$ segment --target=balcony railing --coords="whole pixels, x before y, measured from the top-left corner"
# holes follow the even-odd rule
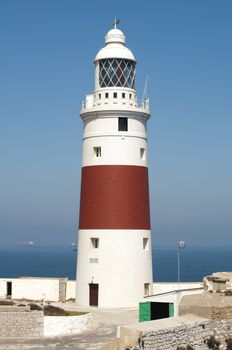
[[[98,99],[97,97],[96,99],[94,95],[87,95],[85,101],[82,101],[82,108],[81,110],[83,111],[97,107],[118,106],[118,107],[122,106],[127,107],[133,107],[141,109],[143,109],[149,112],[149,98],[147,98],[143,100],[136,99],[116,98],[104,98]]]

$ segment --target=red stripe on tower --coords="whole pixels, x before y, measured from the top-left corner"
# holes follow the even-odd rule
[[[80,216],[79,229],[139,229],[150,230],[149,200],[148,179],[148,167],[115,165],[103,165],[101,166],[88,166],[82,168],[81,200],[80,201]]]

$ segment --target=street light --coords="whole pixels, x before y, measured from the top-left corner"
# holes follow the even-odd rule
[[[179,291],[180,275],[180,254],[181,250],[185,249],[186,245],[186,242],[182,240],[181,239],[178,243],[178,314],[179,312]]]

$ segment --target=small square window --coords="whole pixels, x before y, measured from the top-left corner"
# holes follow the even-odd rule
[[[145,283],[144,286],[144,296],[149,296],[150,292],[150,283]]]
[[[128,131],[128,118],[119,117],[118,120],[118,131]]]
[[[109,93],[105,93],[105,98],[108,98],[109,97]]]
[[[95,157],[101,157],[101,147],[99,146],[92,148],[94,149]]]
[[[125,93],[122,93],[122,98],[125,98]]]
[[[145,160],[146,159],[145,154],[145,148],[140,148],[140,159]]]
[[[113,98],[117,98],[117,93],[115,91],[113,94]]]
[[[91,246],[91,248],[96,249],[100,248],[99,247],[99,238],[93,237],[95,238],[91,238],[90,240]]]
[[[149,249],[149,243],[148,245],[149,239],[147,238],[143,238],[143,250],[144,250],[148,251]]]

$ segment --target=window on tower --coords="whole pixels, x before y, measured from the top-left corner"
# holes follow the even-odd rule
[[[134,89],[135,87],[135,62],[131,60],[111,58],[112,59],[106,59],[100,60],[99,67],[99,83],[100,87],[124,87]]]
[[[128,118],[120,117],[118,119],[118,131],[128,131]]]
[[[96,157],[101,157],[101,148],[102,147],[98,146],[93,148],[95,156]]]
[[[100,248],[99,247],[99,238],[93,237],[94,238],[90,238],[90,240],[91,248],[96,249]]]
[[[150,290],[150,283],[145,283],[144,286],[144,296],[149,296]]]
[[[145,160],[146,159],[145,152],[145,148],[140,148],[140,159]]]
[[[149,239],[147,238],[143,238],[143,250],[147,250],[145,251],[149,250],[149,244],[148,243]]]

